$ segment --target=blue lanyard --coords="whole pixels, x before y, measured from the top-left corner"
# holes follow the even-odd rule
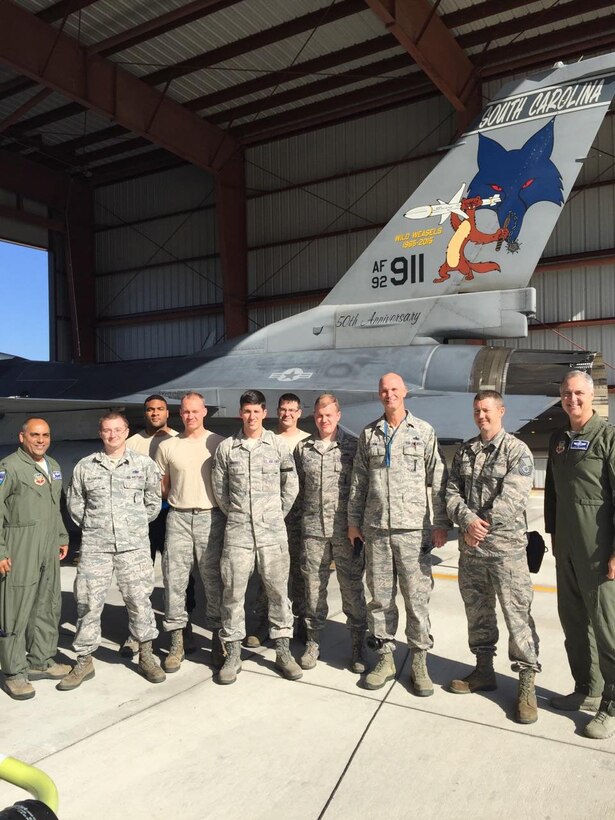
[[[391,463],[391,452],[393,440],[398,429],[399,429],[399,424],[393,431],[390,436],[388,433],[389,428],[386,419],[384,422],[385,456],[385,466],[390,469]]]

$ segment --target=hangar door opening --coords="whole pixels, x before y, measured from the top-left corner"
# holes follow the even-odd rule
[[[0,316],[0,352],[38,360],[49,360],[50,352],[49,260],[47,250],[0,240],[0,279],[1,285]]]

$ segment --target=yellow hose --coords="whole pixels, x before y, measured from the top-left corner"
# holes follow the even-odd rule
[[[35,798],[46,804],[56,815],[59,805],[59,798],[57,788],[49,776],[39,769],[14,758],[0,754],[0,778],[27,791]]]

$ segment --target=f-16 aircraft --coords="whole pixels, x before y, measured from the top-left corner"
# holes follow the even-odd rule
[[[431,422],[443,441],[461,440],[474,432],[470,408],[472,395],[478,388],[492,387],[506,394],[508,430],[517,430],[558,401],[558,383],[569,367],[584,367],[605,385],[604,367],[596,353],[532,351],[448,342],[452,340],[526,337],[529,318],[536,313],[536,291],[527,285],[610,104],[615,90],[615,54],[555,68],[507,85],[452,147],[318,307],[212,348],[201,354],[173,360],[87,365],[34,362],[7,356],[0,363],[0,411],[12,415],[44,412],[55,420],[58,412],[116,407],[138,407],[154,391],[176,401],[188,390],[203,392],[211,411],[219,418],[237,416],[239,395],[247,388],[260,388],[272,402],[289,389],[299,394],[308,409],[319,392],[335,391],[344,406],[343,426],[356,432],[382,411],[376,395],[379,376],[390,370],[402,375],[410,389],[412,411]],[[92,436],[92,426],[79,430],[79,414],[73,414],[66,437]]]

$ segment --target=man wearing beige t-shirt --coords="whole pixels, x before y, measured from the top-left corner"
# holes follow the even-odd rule
[[[288,540],[290,559],[289,591],[295,618],[295,629],[297,638],[305,644],[307,640],[307,636],[305,620],[306,602],[305,581],[300,568],[301,536],[301,520],[302,512],[297,501],[285,519]],[[277,435],[288,447],[292,455],[297,444],[310,436],[298,427],[298,422],[302,414],[301,401],[295,393],[287,393],[280,396],[278,403],[278,424]]]
[[[203,425],[207,412],[203,395],[193,392],[184,395],[180,407],[180,414],[184,427],[183,433],[160,444],[155,460],[163,475],[163,494],[170,506],[167,522],[165,545],[162,562],[165,597],[164,630],[171,633],[171,646],[165,662],[165,670],[172,673],[178,670],[184,657],[182,630],[188,621],[185,603],[186,590],[191,569],[196,561],[204,587],[206,599],[206,626],[212,630],[212,664],[218,668],[224,661],[219,638],[222,585],[220,573],[220,558],[224,537],[225,517],[218,507],[212,491],[211,472],[213,456],[223,437],[206,430]]]
[[[162,395],[154,394],[147,397],[144,403],[144,413],[145,429],[134,434],[127,439],[126,444],[127,449],[146,455],[155,460],[158,448],[162,442],[178,435],[176,431],[168,426],[168,422],[170,413],[166,399]],[[164,548],[166,529],[166,522],[169,509],[166,499],[162,504],[162,508],[157,518],[149,524],[149,536],[151,557],[154,564],[157,551],[162,555]],[[139,651],[138,641],[130,634],[121,646],[120,654],[125,657],[132,657]],[[186,605],[189,616],[195,607],[194,579],[191,573],[189,580]],[[184,643],[186,654],[196,649],[193,639],[190,621],[189,620],[184,632]]]

